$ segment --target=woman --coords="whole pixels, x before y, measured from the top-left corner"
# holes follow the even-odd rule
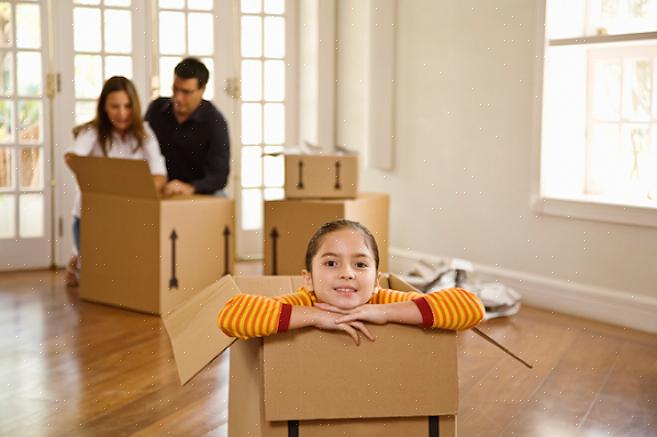
[[[94,156],[141,160],[147,160],[157,190],[160,192],[166,183],[166,171],[165,162],[154,134],[148,124],[142,121],[140,103],[135,87],[129,79],[121,76],[115,76],[108,79],[104,85],[97,103],[96,115],[94,120],[74,128],[73,132],[75,139],[73,144],[65,153],[65,159],[70,168],[72,155],[85,156]],[[66,283],[70,286],[76,286],[78,282],[80,243],[80,224],[81,196],[78,188],[73,211],[73,234],[76,252],[69,262]]]

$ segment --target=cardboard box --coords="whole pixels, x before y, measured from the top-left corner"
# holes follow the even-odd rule
[[[165,314],[193,295],[233,270],[234,236],[234,205],[232,199],[198,195],[159,199],[146,161],[85,157],[76,157],[72,163],[82,193],[80,298],[87,300],[155,314]]]
[[[317,229],[326,222],[344,218],[360,222],[370,230],[376,239],[379,250],[380,262],[379,271],[388,271],[389,200],[389,195],[380,193],[360,193],[356,199],[348,200],[313,200],[307,199],[266,201],[264,207],[264,274],[269,275],[299,275],[304,267],[305,254],[308,242]]]
[[[301,278],[280,276],[258,277],[234,277],[226,276],[191,299],[164,319],[173,349],[181,383],[185,383],[230,345],[230,378],[228,416],[228,437],[286,437],[291,434],[306,437],[336,436],[455,436],[458,404],[458,386],[456,333],[452,331],[424,330],[415,327],[395,325],[369,326],[376,337],[376,342],[363,341],[359,347],[344,333],[306,329],[293,331],[261,339],[238,341],[224,335],[216,325],[217,313],[232,296],[241,292],[274,296],[294,291],[301,285]],[[411,287],[392,274],[383,278],[381,286],[409,292]]]
[[[296,153],[294,154],[285,154],[285,180],[284,185],[285,197],[290,199],[299,198],[355,198],[358,193],[358,155],[354,153],[344,154],[308,154]]]

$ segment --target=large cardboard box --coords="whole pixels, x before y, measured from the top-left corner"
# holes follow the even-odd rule
[[[269,275],[298,275],[304,267],[305,254],[308,242],[317,229],[326,222],[344,218],[360,222],[368,228],[376,238],[379,250],[380,262],[379,271],[388,271],[389,200],[389,195],[380,193],[360,193],[356,199],[346,200],[315,200],[307,199],[266,201],[264,207],[264,274]]]
[[[339,154],[318,154],[286,153],[285,158],[285,178],[284,187],[285,197],[290,199],[297,198],[355,198],[358,193],[358,157],[357,153]]]
[[[301,283],[301,277],[272,276],[266,277],[236,277],[226,276],[191,299],[164,319],[173,349],[181,383],[186,383],[205,366],[230,346],[230,377],[228,415],[228,437],[286,437],[293,434],[302,437],[346,436],[407,437],[455,436],[458,404],[458,386],[456,332],[451,331],[423,330],[416,327],[393,325],[369,326],[376,337],[375,343],[364,339],[359,347],[344,333],[304,329],[260,339],[241,341],[225,336],[216,325],[217,313],[232,296],[241,292],[273,296],[294,291]],[[413,289],[395,276],[390,275],[383,278],[381,285],[403,291]]]
[[[155,314],[165,314],[224,275],[233,271],[234,235],[234,205],[232,200],[213,196],[181,196],[165,199],[158,198],[146,161],[85,157],[76,157],[72,164],[82,193],[80,298],[87,300]]]

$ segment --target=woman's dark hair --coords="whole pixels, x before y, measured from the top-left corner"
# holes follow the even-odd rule
[[[98,140],[104,154],[106,157],[111,146],[112,134],[113,126],[105,109],[106,102],[110,93],[120,91],[126,92],[130,101],[132,109],[132,120],[130,130],[137,140],[136,150],[140,148],[146,138],[146,134],[142,119],[140,101],[136,90],[132,82],[128,79],[122,76],[113,76],[107,80],[104,84],[96,106],[96,115],[94,120],[75,127],[72,132],[75,138],[80,132],[91,127],[97,130]]]
[[[308,244],[305,259],[305,267],[308,272],[312,272],[312,260],[317,253],[326,235],[339,230],[348,228],[353,229],[361,233],[368,248],[372,251],[375,262],[375,266],[377,271],[379,266],[379,253],[377,244],[375,239],[371,232],[361,223],[345,219],[340,219],[323,224],[315,233],[311,238]]]
[[[196,78],[198,83],[198,88],[203,88],[207,83],[209,79],[209,72],[205,65],[199,60],[193,57],[189,57],[182,60],[174,69],[174,74],[181,79],[189,79]]]

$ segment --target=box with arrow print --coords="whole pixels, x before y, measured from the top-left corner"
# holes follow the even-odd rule
[[[223,276],[233,271],[234,235],[234,204],[232,199],[197,195],[159,199],[146,161],[89,157],[75,157],[73,167],[82,193],[80,298],[87,300],[154,314],[165,314]]]
[[[377,241],[380,258],[379,271],[386,271],[388,267],[389,195],[381,193],[361,193],[354,199],[306,199],[266,201],[264,205],[264,270],[266,275],[298,275],[304,267],[305,252],[308,242],[316,230],[326,222],[343,218],[360,222],[372,232]]]

